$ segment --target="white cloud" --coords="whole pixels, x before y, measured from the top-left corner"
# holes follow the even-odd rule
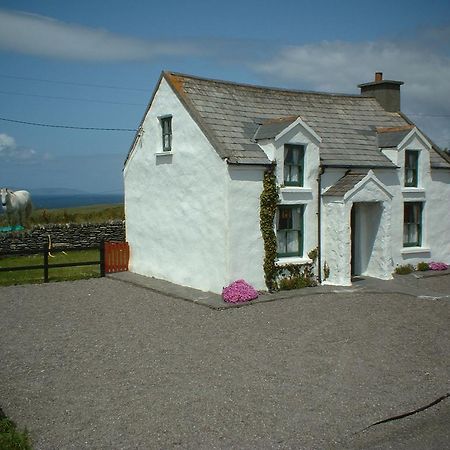
[[[182,55],[199,53],[197,47],[193,44],[178,42],[153,42],[112,33],[102,29],[90,28],[75,24],[70,24],[47,17],[23,12],[0,10],[0,49],[38,56],[83,61],[121,61],[144,60],[163,55]]]
[[[0,134],[0,155],[4,155],[10,152],[12,148],[16,148],[16,143],[14,138],[6,134]]]
[[[37,161],[47,160],[50,156],[46,153],[42,154],[31,148],[24,147],[22,146],[18,146],[14,138],[4,133],[0,133],[0,159],[3,163],[6,161],[11,161],[33,163]]]
[[[385,79],[403,80],[405,84],[402,88],[402,110],[406,113],[411,113],[411,118],[437,141],[439,145],[448,146],[450,132],[449,117],[435,117],[439,116],[450,116],[450,58],[441,41],[435,46],[430,44],[430,36],[434,35],[429,31],[425,40],[421,42],[382,41],[376,42],[352,43],[336,41],[285,47],[281,48],[269,60],[252,63],[251,68],[265,77],[287,83],[301,89],[306,89],[335,92],[359,93],[358,83],[372,81],[376,71],[383,71]],[[435,35],[440,36],[445,33],[445,29],[436,30]]]

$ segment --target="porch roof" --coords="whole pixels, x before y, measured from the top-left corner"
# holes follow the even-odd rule
[[[357,184],[367,176],[369,170],[350,170],[323,194],[329,196],[337,196],[341,197],[345,195],[349,191],[354,188]]]

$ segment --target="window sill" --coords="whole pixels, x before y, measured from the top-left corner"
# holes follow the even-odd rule
[[[422,247],[403,247],[401,251],[401,254],[412,254],[429,253],[431,252],[430,248]]]
[[[425,193],[425,189],[420,187],[403,187],[402,190],[403,193]]]
[[[275,264],[278,266],[282,266],[292,264],[308,264],[314,262],[309,258],[307,258],[296,256],[292,257],[280,257],[276,260]]]
[[[312,193],[312,189],[310,188],[303,187],[297,186],[282,186],[281,185],[280,190],[282,193],[288,193],[292,192],[295,193],[299,192],[306,193]]]
[[[173,151],[162,151],[164,152],[159,152],[155,153],[156,158],[157,157],[164,156],[169,156],[173,155]]]

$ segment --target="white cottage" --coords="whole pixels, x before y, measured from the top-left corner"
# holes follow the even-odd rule
[[[260,223],[260,200],[265,172],[275,170],[278,189],[278,205],[273,224],[277,240],[276,265],[306,264],[310,250],[318,248],[318,275],[321,282],[349,286],[353,276],[360,275],[389,279],[397,265],[434,260],[450,263],[450,159],[400,111],[400,82],[384,80],[379,72],[373,82],[360,85],[361,95],[335,94],[298,91],[239,84],[163,71],[139,128],[124,167],[126,231],[131,250],[130,271],[207,291],[217,292],[234,280],[243,278],[258,289],[266,289],[263,265],[265,253]]]

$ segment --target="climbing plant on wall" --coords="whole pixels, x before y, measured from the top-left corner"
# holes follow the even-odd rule
[[[277,276],[277,268],[275,263],[277,256],[277,241],[274,226],[274,221],[279,198],[275,172],[275,166],[271,166],[264,174],[263,186],[263,190],[260,197],[260,226],[263,238],[265,255],[263,269],[264,267],[265,282],[268,289],[271,291],[278,289]]]

